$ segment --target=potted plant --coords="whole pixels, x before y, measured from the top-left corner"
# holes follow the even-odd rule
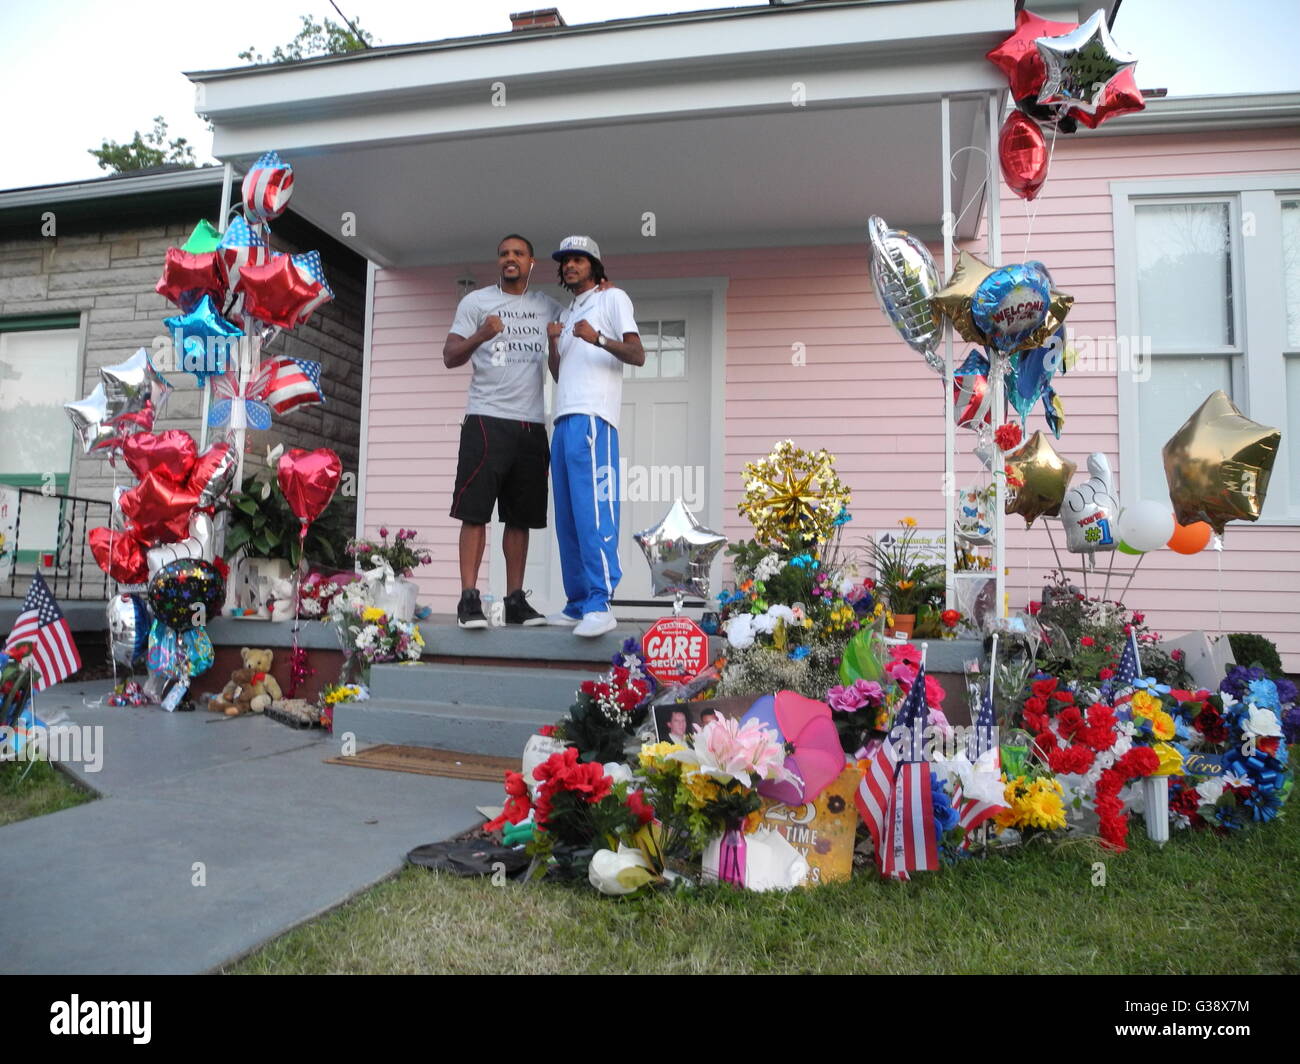
[[[301,524],[288,505],[272,471],[273,459],[267,468],[254,475],[240,491],[232,492],[225,505],[226,530],[223,554],[232,563],[231,590],[240,589],[237,595],[228,595],[227,605],[254,609],[262,616],[272,585],[298,571],[304,557],[328,567],[339,568],[342,560],[337,544],[344,541],[353,524],[336,496],[309,528],[305,541],[300,538]]]
[[[430,564],[433,558],[427,549],[414,547],[413,542],[418,533],[412,529],[399,529],[390,544],[388,528],[379,528],[380,540],[353,538],[348,541],[346,553],[354,557],[361,568],[365,580],[371,584],[372,603],[397,620],[410,621],[414,616],[418,586],[408,578],[418,566]]]
[[[868,555],[877,572],[877,587],[883,594],[895,619],[895,631],[911,636],[916,622],[916,615],[922,608],[937,605],[942,599],[944,592],[944,565],[924,561],[921,551],[914,545],[916,520],[909,517],[898,521],[903,530],[900,535],[868,539]]]

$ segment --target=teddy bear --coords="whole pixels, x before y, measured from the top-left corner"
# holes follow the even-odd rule
[[[210,708],[216,712],[222,712],[229,716],[241,715],[246,712],[260,713],[273,702],[282,698],[284,694],[270,670],[274,652],[268,648],[257,649],[244,647],[240,651],[243,667],[233,671],[230,680],[219,695],[211,699]]]
[[[275,621],[293,620],[294,604],[294,585],[292,579],[285,578],[273,581],[270,585],[267,597],[270,607],[270,620]]]

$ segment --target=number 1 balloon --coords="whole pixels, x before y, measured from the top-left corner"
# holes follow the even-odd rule
[[[1060,508],[1060,518],[1064,527],[1067,548],[1071,553],[1088,554],[1104,550],[1114,550],[1117,541],[1114,525],[1118,504],[1113,492],[1111,471],[1105,453],[1093,452],[1087,459],[1089,478],[1066,492]]]

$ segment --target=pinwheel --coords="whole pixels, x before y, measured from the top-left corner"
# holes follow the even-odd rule
[[[798,780],[764,780],[758,784],[758,791],[763,796],[793,807],[813,802],[845,769],[845,757],[829,705],[790,691],[761,696],[742,717],[742,722],[755,719],[766,728],[777,733],[780,741],[794,750],[785,757],[785,768]]]

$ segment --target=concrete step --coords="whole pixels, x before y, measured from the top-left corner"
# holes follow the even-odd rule
[[[518,706],[509,707],[380,698],[363,702],[339,704],[334,710],[333,734],[337,738],[351,732],[359,746],[383,743],[444,749],[495,756],[520,756],[528,740],[542,725],[554,723],[564,715],[564,710],[555,711]]]
[[[491,706],[520,707],[545,711],[554,719],[563,714],[572,703],[582,681],[597,678],[604,670],[594,662],[590,670],[484,665],[422,663],[406,665],[377,665],[372,667],[370,687],[372,698],[381,700],[424,701],[451,704],[461,703]]]
[[[425,656],[585,662],[608,664],[610,657],[621,649],[624,639],[631,638],[639,639],[650,623],[621,623],[612,631],[596,638],[578,638],[571,628],[555,626],[521,627],[515,626],[481,629],[460,629],[453,618],[435,616],[421,622],[420,628],[425,644]]]

